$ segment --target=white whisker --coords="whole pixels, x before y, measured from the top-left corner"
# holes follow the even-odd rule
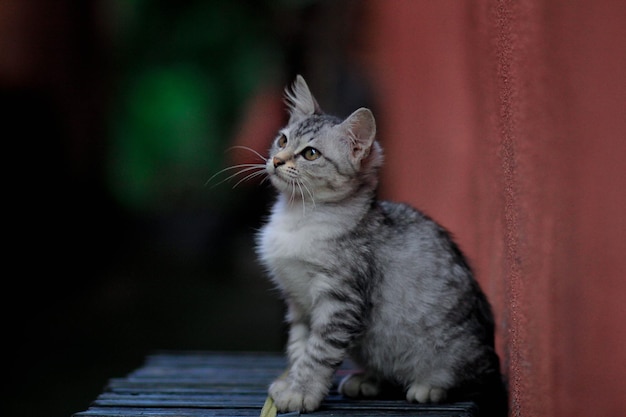
[[[237,187],[241,183],[256,177],[260,175],[262,175],[266,173],[265,170],[260,170],[258,171],[257,171],[247,175],[241,179],[232,187],[233,189]]]
[[[206,181],[205,186],[209,183],[216,177],[221,174],[228,171],[235,169],[247,167],[258,167],[262,166],[264,167],[266,165],[256,164],[237,164],[239,165],[230,166],[223,169],[219,171],[214,174]]]
[[[267,158],[266,158],[258,152],[253,149],[246,146],[238,145],[234,145],[227,149],[227,151],[234,149],[243,149],[249,151],[253,153],[261,159],[262,161],[267,162]]]
[[[313,207],[314,210],[316,206],[316,205],[314,197],[312,193],[309,188],[306,184],[306,179],[304,178],[302,178],[302,185],[307,192],[311,200]]]
[[[306,205],[304,193],[302,186],[302,182],[298,180],[297,183],[298,187],[300,191],[302,201],[303,211],[303,217],[306,213]]]
[[[219,171],[215,174],[210,177],[205,184],[205,187],[210,182],[217,176],[225,172],[235,169],[240,169],[237,172],[229,176],[217,183],[212,186],[214,187],[223,183],[237,176],[249,171],[254,170],[265,170],[265,164],[240,164],[234,166],[228,167]]]
[[[295,181],[293,180],[291,180],[292,189],[291,193],[290,200],[289,199],[290,204],[293,204],[295,200]]]

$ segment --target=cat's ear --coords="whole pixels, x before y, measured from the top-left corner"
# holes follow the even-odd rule
[[[315,114],[321,114],[322,112],[317,102],[311,93],[307,84],[301,75],[297,75],[296,79],[290,88],[285,89],[285,97],[289,110],[290,115],[289,124],[290,124],[300,119],[311,116]]]
[[[341,129],[342,137],[348,138],[351,152],[351,159],[355,162],[359,162],[368,156],[376,135],[376,125],[374,117],[371,111],[366,108],[360,108],[354,112],[344,121],[339,125],[339,129]]]

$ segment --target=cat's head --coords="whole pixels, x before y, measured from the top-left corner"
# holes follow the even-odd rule
[[[359,108],[344,120],[323,113],[302,76],[297,76],[292,88],[286,90],[286,99],[289,106],[289,120],[287,125],[279,131],[270,149],[266,169],[272,184],[280,192],[289,196],[292,201],[306,202],[338,202],[357,193],[371,193],[376,189],[378,178],[378,169],[383,163],[382,149],[375,140],[376,126],[373,115],[369,109]]]

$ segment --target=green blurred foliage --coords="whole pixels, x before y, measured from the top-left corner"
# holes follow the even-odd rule
[[[108,182],[113,195],[126,208],[137,211],[159,212],[204,204],[208,194],[203,187],[208,178],[220,167],[241,107],[260,82],[268,79],[282,64],[282,56],[272,25],[275,5],[262,1],[191,1],[173,2],[134,0],[107,1],[113,33],[115,78],[110,117],[111,143],[107,166]]]

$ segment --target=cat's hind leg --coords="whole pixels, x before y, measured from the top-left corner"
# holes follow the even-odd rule
[[[338,388],[339,393],[345,396],[354,398],[357,397],[375,397],[379,395],[380,391],[380,382],[378,378],[366,372],[358,372],[349,375],[343,378]]]
[[[447,391],[441,387],[437,387],[422,383],[416,382],[410,385],[406,395],[407,401],[411,402],[426,403],[439,403],[445,400],[447,396]]]

